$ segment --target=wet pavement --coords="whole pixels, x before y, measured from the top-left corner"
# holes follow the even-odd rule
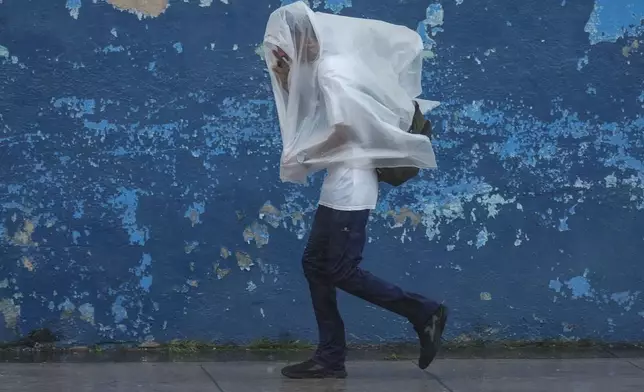
[[[348,364],[349,377],[345,380],[286,380],[280,374],[281,362],[206,362],[148,363],[144,362],[100,363],[0,363],[0,391],[23,392],[29,391],[50,392],[202,392],[206,391],[219,392],[377,392],[385,391],[408,392],[424,391],[433,392],[532,392],[540,391],[560,392],[644,392],[644,358],[581,358],[576,359],[439,359],[426,371],[422,371],[411,361],[355,361]]]

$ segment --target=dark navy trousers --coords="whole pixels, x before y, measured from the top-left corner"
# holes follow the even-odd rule
[[[304,272],[309,284],[311,297],[319,331],[319,343],[314,359],[320,364],[331,367],[343,367],[347,352],[344,325],[338,310],[336,295],[337,288],[406,318],[415,326],[422,326],[438,310],[439,304],[420,295],[403,291],[402,289],[375,276],[359,267],[366,239],[366,228],[370,210],[352,211],[340,211],[323,206],[319,206],[315,216],[311,231],[302,260]]]

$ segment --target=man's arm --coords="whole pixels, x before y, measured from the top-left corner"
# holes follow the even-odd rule
[[[341,148],[346,146],[350,142],[351,133],[347,126],[342,124],[338,124],[334,126],[329,138],[313,146],[306,151],[306,155],[315,159],[319,159]]]
[[[272,67],[272,70],[275,74],[281,86],[285,91],[289,92],[288,80],[290,71],[289,58],[283,51],[279,50],[273,50],[273,53],[277,59],[277,63]]]

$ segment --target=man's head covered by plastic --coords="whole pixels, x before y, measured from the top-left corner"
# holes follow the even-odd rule
[[[271,14],[267,26],[264,42],[278,59],[286,61],[290,63],[311,63],[317,60],[320,54],[320,43],[314,22],[315,16],[314,12],[302,1],[298,1],[289,5],[283,6]]]

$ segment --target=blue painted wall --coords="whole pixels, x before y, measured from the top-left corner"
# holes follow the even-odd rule
[[[159,0],[0,0],[0,340],[10,340],[35,328],[51,327],[71,343],[188,339],[244,342],[259,337],[315,338],[314,322],[299,259],[317,200],[321,175],[305,187],[279,183],[277,167],[281,145],[268,77],[258,51],[267,17],[280,1],[202,0]],[[372,215],[365,267],[408,288],[445,300],[453,309],[449,339],[531,340],[588,338],[609,341],[644,341],[644,41],[644,3],[638,0],[442,0],[316,0],[311,6],[346,15],[383,19],[419,30],[426,43],[425,98],[440,100],[443,106],[430,114],[439,136],[436,147],[440,168],[398,189],[382,187],[377,211]],[[340,303],[353,342],[380,342],[414,338],[405,321],[344,295]]]

